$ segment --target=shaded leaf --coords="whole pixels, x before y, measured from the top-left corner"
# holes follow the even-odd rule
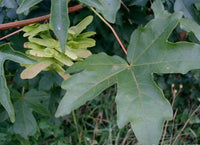
[[[45,76],[44,74],[43,77],[40,79],[39,84],[39,89],[42,90],[48,91],[55,85],[60,86],[60,85],[63,80],[58,74],[53,71],[52,71],[45,72]],[[50,78],[52,79],[49,79]]]
[[[32,7],[37,4],[41,2],[43,0],[23,0],[18,9],[17,10],[18,15],[19,14],[24,12]]]
[[[177,11],[181,11],[183,12],[185,17],[195,20],[199,23],[200,21],[199,15],[198,17],[195,13],[194,6],[193,7],[194,3],[195,3],[199,1],[200,0],[176,0],[175,4],[174,5],[174,10]]]
[[[195,3],[195,6],[198,11],[200,11],[200,2],[196,2],[198,3]]]
[[[36,131],[37,127],[37,124],[35,119],[32,113],[32,110],[31,109],[26,102],[25,103],[23,99],[21,100],[20,100],[15,104],[16,116],[16,120],[13,126],[13,129],[16,134],[20,134],[23,138],[28,139],[28,136],[34,135]]]
[[[3,0],[1,4],[2,7],[6,6],[4,7],[8,8],[16,8],[17,6],[17,4],[15,0]]]
[[[133,2],[129,5],[133,6],[132,5],[145,6],[148,1],[149,0],[133,0]]]
[[[194,34],[199,41],[200,41],[200,24],[199,26],[196,22],[189,20],[191,19],[186,18],[182,18],[180,21],[180,27],[188,32],[190,32],[194,33]]]
[[[116,15],[120,7],[120,0],[94,0],[96,1],[90,0],[81,0],[79,1],[91,7],[97,8],[95,9],[104,16],[109,22],[114,23],[116,19]]]
[[[50,116],[50,112],[48,110],[44,105],[38,103],[38,104],[30,102],[28,102],[29,105],[33,110],[34,111],[44,116]]]
[[[184,42],[170,43],[167,39],[181,19],[182,15],[181,13],[175,13],[173,14],[162,14],[151,21],[144,27],[140,27],[133,32],[131,38],[128,50],[127,62],[121,58],[116,56],[112,57],[105,54],[99,54],[90,56],[83,62],[76,63],[68,69],[67,73],[79,72],[63,82],[62,88],[68,90],[60,103],[56,113],[56,117],[63,116],[70,113],[73,110],[84,104],[85,102],[94,98],[104,90],[117,82],[117,94],[116,98],[118,117],[118,125],[121,129],[125,125],[130,122],[133,130],[141,145],[158,144],[162,133],[164,121],[172,119],[172,109],[168,101],[164,97],[162,90],[157,85],[154,81],[152,75],[154,73],[185,73],[192,69],[200,68],[200,45],[194,43]]]
[[[2,44],[4,45],[0,45],[0,78],[0,102],[6,110],[8,112],[11,122],[14,122],[15,120],[14,110],[10,99],[10,93],[7,87],[6,80],[4,74],[4,69],[3,65],[6,60],[11,60],[19,63],[28,64],[34,63],[34,61],[29,58],[25,55],[19,52],[14,51],[9,44]]]
[[[51,11],[50,24],[52,28],[60,43],[61,49],[64,53],[65,51],[65,47],[67,38],[67,34],[68,28],[70,23],[68,15],[68,11],[67,0],[51,0]]]
[[[33,110],[45,116],[49,114],[49,111],[39,102],[44,101],[50,96],[48,94],[42,91],[30,90],[16,102],[14,106],[16,111],[16,121],[13,126],[13,129],[15,133],[21,135],[23,138],[28,139],[28,136],[31,136],[35,134],[37,129],[37,124],[35,118],[32,113]]]
[[[44,101],[48,99],[49,95],[49,94],[43,91],[38,91],[34,89],[30,90],[25,94],[26,97],[24,99],[29,102],[35,103],[39,103],[40,101]]]

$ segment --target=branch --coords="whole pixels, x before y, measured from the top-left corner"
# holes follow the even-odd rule
[[[3,30],[9,29],[12,28],[20,27],[31,24],[38,23],[45,20],[49,19],[50,15],[49,13],[48,15],[46,15],[34,18],[24,20],[13,22],[2,24],[0,24],[0,31]],[[79,4],[80,5],[78,5],[71,7],[68,8],[69,13],[77,11],[83,8],[83,6]]]
[[[96,10],[92,7],[89,8],[104,22],[109,28],[110,28],[117,40],[125,54],[127,55],[127,51],[120,39],[113,27],[100,15],[97,11],[96,13]]]
[[[1,41],[16,34],[24,30],[23,29],[23,28],[20,29],[15,31],[1,38],[0,37],[0,41]]]

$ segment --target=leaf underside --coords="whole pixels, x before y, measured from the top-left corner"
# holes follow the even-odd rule
[[[172,110],[171,106],[164,96],[162,91],[153,80],[152,73],[180,73],[185,74],[190,70],[200,68],[200,45],[188,42],[181,42],[173,43],[168,41],[168,38],[172,32],[182,19],[182,13],[178,13],[170,14],[165,12],[157,1],[158,7],[154,6],[154,12],[158,10],[160,14],[158,15],[144,27],[140,27],[133,32],[128,49],[127,61],[117,56],[109,56],[103,53],[102,53],[88,57],[85,61],[76,63],[67,70],[67,73],[79,72],[63,82],[62,88],[68,90],[60,103],[56,113],[56,117],[63,116],[70,113],[73,110],[84,104],[85,102],[94,98],[104,90],[114,84],[117,84],[117,94],[116,98],[118,117],[118,125],[121,129],[125,125],[130,122],[133,130],[137,138],[142,145],[158,144],[162,133],[164,121],[172,119]]]

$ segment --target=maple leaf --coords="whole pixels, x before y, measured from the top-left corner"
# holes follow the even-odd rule
[[[10,99],[10,94],[6,84],[6,80],[4,74],[4,68],[3,66],[5,61],[7,60],[11,60],[19,63],[28,64],[34,63],[34,61],[29,58],[25,55],[19,52],[14,51],[9,44],[2,44],[4,45],[0,45],[0,78],[0,102],[6,110],[7,111],[10,118],[11,122],[14,122],[15,120],[15,116],[13,106]]]
[[[162,133],[163,125],[166,120],[172,119],[173,113],[170,103],[166,100],[161,89],[157,86],[152,77],[153,73],[185,73],[192,69],[200,68],[200,45],[189,42],[181,42],[173,43],[168,41],[168,38],[174,29],[179,23],[182,18],[182,13],[169,14],[164,11],[160,11],[160,13],[144,27],[140,27],[133,32],[131,38],[128,49],[127,61],[117,56],[109,56],[103,53],[102,53],[88,57],[85,61],[76,63],[68,69],[67,73],[78,72],[62,83],[62,88],[68,90],[60,103],[56,113],[56,117],[63,116],[82,105],[87,101],[92,99],[101,93],[102,91],[116,83],[117,83],[117,94],[116,98],[118,119],[118,125],[121,129],[125,125],[130,122],[133,130],[137,138],[142,145],[158,144]]]
[[[120,7],[120,0],[111,0],[107,1],[103,0],[94,0],[96,1],[88,0],[81,0],[79,1],[91,7],[95,7],[98,12],[102,14],[105,18],[107,20],[112,23],[114,23],[116,20],[116,15]]]

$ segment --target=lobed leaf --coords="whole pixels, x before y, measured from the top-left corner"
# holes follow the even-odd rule
[[[49,115],[49,111],[46,108],[41,102],[47,100],[49,96],[48,94],[42,91],[37,91],[33,89],[34,90],[30,90],[22,96],[20,98],[15,104],[14,106],[16,111],[16,121],[13,126],[13,131],[17,134],[21,135],[23,138],[28,139],[28,136],[34,135],[36,133],[37,129],[37,124],[34,116],[32,112],[34,111],[41,114],[45,116]]]
[[[18,100],[20,101],[16,102],[15,106],[16,114],[16,120],[13,126],[13,130],[16,134],[20,134],[23,138],[28,139],[28,136],[33,135],[34,135],[37,129],[37,124],[35,119],[32,113],[31,107],[30,109],[27,103],[26,105],[26,101],[25,103],[24,100]]]
[[[15,120],[15,116],[13,106],[10,99],[10,93],[7,87],[6,80],[4,74],[4,66],[3,66],[5,61],[7,60],[11,60],[19,63],[28,64],[34,63],[34,61],[29,58],[25,55],[19,52],[14,51],[9,44],[2,44],[4,45],[0,45],[0,78],[0,102],[2,105],[6,110],[10,118],[11,122],[14,122]]]
[[[81,0],[79,1],[91,7],[97,8],[95,9],[104,16],[109,22],[114,23],[116,19],[116,15],[120,7],[120,0],[94,0],[96,1],[92,0]]]
[[[62,88],[68,90],[59,105],[55,116],[57,117],[67,115],[73,110],[84,104],[85,102],[94,98],[104,90],[117,82],[117,94],[116,98],[118,117],[118,125],[121,129],[125,125],[130,122],[133,130],[141,145],[158,144],[162,133],[163,125],[166,120],[172,119],[173,112],[171,106],[164,96],[162,91],[153,80],[152,73],[185,73],[192,69],[200,68],[200,45],[189,42],[181,42],[173,43],[168,41],[168,38],[172,32],[178,25],[182,18],[182,13],[178,13],[170,14],[164,11],[160,3],[157,0],[154,6],[154,13],[158,9],[159,14],[144,27],[140,27],[133,32],[131,38],[128,48],[127,62],[121,58],[116,56],[112,57],[102,53],[88,57],[85,61],[76,63],[67,70],[67,73],[76,73],[62,83]]]

